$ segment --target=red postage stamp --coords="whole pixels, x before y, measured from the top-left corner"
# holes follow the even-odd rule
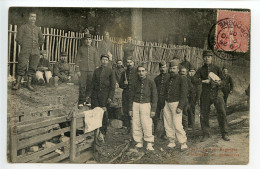
[[[218,10],[217,15],[217,20],[218,22],[216,26],[216,42],[215,46],[216,50],[221,51],[229,51],[240,52],[244,53],[248,51],[249,46],[250,28],[250,12],[234,11],[222,10]]]

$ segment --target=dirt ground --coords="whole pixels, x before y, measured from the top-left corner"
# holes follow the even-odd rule
[[[228,113],[227,119],[229,124],[230,137],[231,141],[227,142],[221,139],[216,116],[213,108],[210,122],[212,137],[205,142],[200,142],[201,134],[199,122],[199,110],[197,107],[196,116],[196,127],[195,131],[188,131],[187,133],[189,150],[182,152],[180,150],[180,146],[178,143],[176,148],[172,149],[167,148],[168,141],[161,138],[155,137],[154,151],[152,152],[145,150],[145,148],[139,149],[134,149],[134,144],[132,141],[130,147],[120,160],[115,161],[112,163],[125,163],[148,164],[247,164],[249,159],[249,115],[247,99],[244,93],[234,92],[230,97],[228,102],[229,108],[227,109]],[[33,116],[30,112],[37,110],[37,107],[59,104],[63,104],[65,110],[76,108],[78,95],[78,86],[74,85],[62,84],[57,87],[36,86],[36,92],[30,92],[25,87],[17,91],[11,91],[11,84],[8,84],[8,117],[12,116],[12,113],[16,111],[25,111],[25,119],[29,119]],[[131,134],[125,134],[125,128],[116,129],[109,126],[105,144],[102,145],[102,155],[99,162],[102,163],[106,163],[119,153],[123,148],[127,140],[131,140]],[[137,161],[138,157],[143,157],[138,160]]]

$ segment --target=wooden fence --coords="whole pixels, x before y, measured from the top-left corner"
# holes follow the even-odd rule
[[[94,131],[88,133],[82,134],[75,134],[80,130],[85,127],[84,120],[84,112],[73,111],[70,113],[65,112],[62,105],[57,105],[53,106],[47,106],[41,109],[36,111],[36,113],[44,114],[40,117],[28,120],[23,120],[24,113],[20,112],[17,112],[15,117],[11,117],[9,120],[13,122],[9,125],[10,147],[9,154],[10,152],[10,161],[14,163],[55,163],[66,160],[66,162],[76,162],[76,160],[80,158],[80,154],[87,149],[92,146],[94,139]],[[63,134],[70,131],[70,138],[62,140]],[[61,123],[67,123],[63,127],[59,127]],[[32,147],[37,147],[37,149],[32,152]],[[52,143],[56,139],[56,143]]]
[[[135,48],[133,55],[134,58],[137,63],[146,63],[148,68],[148,72],[155,74],[159,72],[158,65],[161,60],[170,61],[174,56],[178,56],[182,61],[185,55],[186,55],[189,61],[197,68],[201,66],[203,62],[202,57],[201,58],[203,49],[198,48],[194,47],[173,45],[171,44],[166,44],[151,42],[147,42],[132,40],[132,44],[136,47]],[[59,60],[61,51],[66,51],[68,54],[68,63],[72,64],[72,69],[74,69],[75,59],[78,49],[81,44],[81,38],[84,36],[83,33],[75,32],[70,31],[66,32],[64,30],[52,28],[41,28],[42,30],[45,41],[41,48],[43,50],[47,50],[47,54],[49,58],[50,63],[53,64]],[[15,76],[15,72],[17,61],[20,51],[20,47],[15,41],[17,33],[17,25],[9,25],[8,41],[8,68],[9,74]],[[112,53],[114,58],[123,58],[124,53],[123,48],[124,43],[126,43],[126,39],[110,38],[110,39],[113,44],[113,49]],[[217,65],[221,66],[225,65],[229,66],[235,63],[234,62],[226,61],[222,60],[217,57],[213,57],[213,62]],[[99,42],[103,40],[103,36],[92,36],[93,40],[93,45],[97,47]]]

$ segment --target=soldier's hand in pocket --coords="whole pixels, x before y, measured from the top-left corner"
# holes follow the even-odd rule
[[[133,111],[129,111],[129,116],[132,117],[133,117]]]
[[[179,108],[178,107],[176,111],[177,113],[178,114],[182,113],[182,110]]]
[[[151,119],[152,118],[155,116],[155,112],[151,112],[150,115]]]

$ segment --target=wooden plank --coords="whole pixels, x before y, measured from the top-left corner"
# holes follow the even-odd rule
[[[20,140],[21,139],[22,139],[30,137],[34,137],[33,136],[45,133],[54,128],[56,128],[54,127],[58,125],[59,124],[54,125],[56,124],[50,126],[37,129],[31,131],[18,134],[17,138]]]
[[[11,60],[11,47],[12,33],[10,32],[8,32],[8,62],[12,61]],[[11,72],[10,68],[10,64],[8,64],[8,71],[9,75]],[[9,27],[9,31],[12,31],[12,26],[10,23]]]
[[[57,61],[55,55],[55,50],[54,50],[56,39],[55,34],[56,36],[56,29],[53,30],[53,33],[52,37],[53,35],[53,40],[52,45],[51,54],[53,59],[51,60],[56,61]]]
[[[92,143],[94,142],[94,138],[89,140],[90,143],[86,143],[85,145],[78,148],[77,149],[77,153],[79,153],[84,150],[88,148],[92,147]]]
[[[18,150],[23,148],[27,148],[26,147],[34,145],[40,142],[42,142],[50,139],[55,136],[59,135],[66,132],[70,130],[70,127],[68,127],[54,131],[53,132],[42,135],[27,139],[22,141],[18,141]]]
[[[59,33],[58,44],[58,51],[57,55],[58,53],[57,57],[58,57],[57,61],[61,60],[60,59],[60,55],[61,45],[61,41],[62,31],[61,29]]]
[[[58,55],[58,50],[59,46],[58,48],[59,42],[59,35],[58,37],[59,33],[59,29],[55,30],[57,31],[56,34],[56,43],[55,47],[56,45],[55,52],[55,58],[57,62],[59,60]]]
[[[94,135],[94,131],[88,133],[86,133],[76,137],[76,141],[78,141],[83,139],[89,136],[93,136]]]
[[[67,48],[68,60],[70,64],[71,62],[71,33],[72,32],[68,31],[68,39]]]
[[[13,56],[13,62],[16,62],[16,53],[17,45],[16,41],[17,29],[17,25],[14,25],[14,32],[15,30],[14,35],[14,41]],[[16,66],[14,63],[13,70],[13,75],[15,78],[15,74],[16,70],[15,72],[16,68]]]
[[[53,32],[53,28],[50,29],[50,35],[49,33],[50,38],[49,45],[49,53],[50,61],[54,61],[52,53],[52,38]]]
[[[11,162],[17,162],[17,130],[16,125],[13,126],[12,124],[10,132],[11,149],[10,153],[11,157]]]
[[[77,120],[75,116],[75,112],[73,112],[72,116],[71,125],[70,140],[70,161],[73,162],[75,160],[76,156],[76,124]]]
[[[57,157],[55,156],[59,156],[59,154],[55,152],[52,152],[48,154],[41,157],[40,158],[29,161],[29,163],[39,163],[47,159]]]
[[[75,32],[73,32],[72,37],[73,35],[72,46],[72,58],[71,62],[74,63],[76,62],[74,62],[75,58]]]
[[[31,130],[38,128],[39,128],[52,125],[53,124],[58,124],[60,123],[69,121],[65,115],[65,117],[63,116],[64,117],[59,117],[52,119],[51,119],[37,123],[38,124],[30,124],[22,125],[17,127],[18,129],[18,131],[19,133]]]
[[[43,161],[45,163],[56,163],[69,157],[70,156],[69,152],[65,152],[65,153],[55,158],[49,159],[51,160]]]
[[[46,50],[49,61],[51,61],[51,59],[49,49],[49,28],[46,28]]]
[[[62,117],[62,115],[57,114],[50,116],[46,116],[30,120],[23,121],[19,122],[18,123],[19,127],[21,125],[31,124],[36,123],[47,120],[58,117]],[[65,117],[64,114],[63,116]]]
[[[27,156],[18,157],[17,160],[17,162],[21,162],[22,163],[37,159],[41,156],[42,156],[56,150],[56,149],[69,145],[69,141],[65,141],[67,142],[64,142],[57,144],[56,145],[46,149],[44,149],[35,153],[31,154]]]

